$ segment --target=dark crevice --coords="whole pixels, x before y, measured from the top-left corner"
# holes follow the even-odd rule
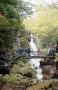
[[[31,72],[26,73],[28,74],[24,74],[24,76],[31,78],[32,78],[32,76]]]
[[[5,68],[1,69],[0,70],[0,74],[6,75],[4,74],[9,74],[11,72],[7,69],[3,69]]]

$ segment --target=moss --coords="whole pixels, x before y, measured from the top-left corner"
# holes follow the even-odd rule
[[[23,62],[22,64],[21,60],[17,65],[20,67],[24,67],[25,66]]]
[[[23,68],[20,68],[19,73],[24,75],[26,72],[29,72],[33,69],[29,66],[27,66]]]
[[[29,44],[26,37],[27,36],[23,36],[21,39],[21,45],[24,49],[24,47],[27,48],[28,48]]]
[[[0,90],[1,90],[1,87],[4,86],[2,85],[6,83],[1,73],[0,76]]]
[[[14,66],[11,70],[10,73],[16,74],[16,72],[17,74],[19,70],[19,66],[15,65]]]
[[[26,61],[26,59],[22,58],[20,58],[20,62],[23,63],[27,62]]]
[[[28,82],[28,80],[26,79],[21,79],[20,82],[22,84],[27,84]]]
[[[54,61],[57,62],[58,62],[58,53],[56,53],[56,57]]]
[[[6,82],[11,82],[9,83],[14,82],[19,79],[16,75],[12,74],[8,75],[5,75],[4,78]]]
[[[0,88],[2,84],[2,74],[0,74]]]
[[[22,67],[24,67],[24,63],[20,62],[20,63],[14,65],[12,68],[10,73],[16,74],[19,73],[19,69]]]

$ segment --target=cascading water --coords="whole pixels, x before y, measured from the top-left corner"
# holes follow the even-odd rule
[[[32,68],[36,69],[37,73],[37,75],[36,75],[39,80],[42,80],[42,76],[43,78],[42,73],[42,69],[40,67],[40,60],[42,59],[36,59],[32,58],[34,59],[30,59],[28,63],[32,66]],[[33,41],[33,37],[31,33],[31,35],[30,48],[31,52],[31,56],[37,55],[36,56],[38,55],[37,50],[38,50],[35,43]]]

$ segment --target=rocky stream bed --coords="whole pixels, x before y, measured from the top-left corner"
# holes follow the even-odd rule
[[[4,75],[0,74],[0,90],[58,90],[58,80],[55,76],[54,78],[56,71],[55,63],[51,64],[48,64],[42,67],[42,71],[43,77],[42,79],[44,80],[40,81],[39,81],[36,76],[36,72],[35,69],[31,68],[30,64],[29,66],[28,63],[24,62],[26,63],[22,63],[19,59],[19,62],[16,64],[14,64],[10,71],[10,74],[9,75],[7,74],[3,76]]]

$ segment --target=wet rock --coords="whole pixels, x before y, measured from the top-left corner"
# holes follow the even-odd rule
[[[44,68],[42,67],[47,65],[47,62],[44,61],[40,61],[40,67]]]
[[[38,81],[37,79],[31,79],[28,83],[28,84],[27,88],[31,86],[35,85],[39,82]]]
[[[32,78],[32,73],[30,72],[27,73],[23,75],[30,78]]]
[[[38,81],[37,79],[32,79],[31,81],[32,85],[36,85]]]
[[[55,72],[54,71],[52,67],[53,66],[44,66],[42,70],[43,78],[44,80],[51,79],[53,76]]]
[[[58,74],[56,73],[55,72],[52,78],[54,78],[52,79],[57,78],[58,80]]]
[[[38,69],[37,65],[35,68],[36,69]]]

